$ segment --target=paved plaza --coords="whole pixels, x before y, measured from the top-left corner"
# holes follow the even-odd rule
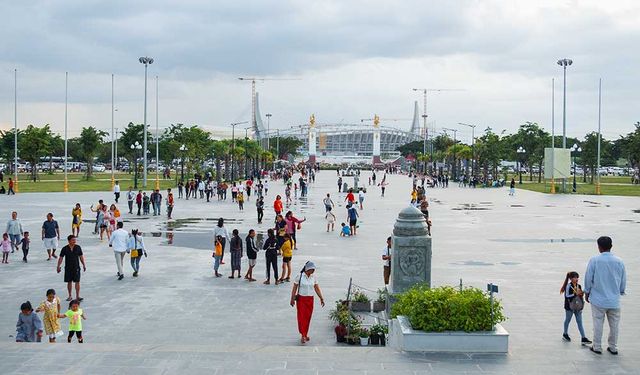
[[[372,291],[383,286],[380,255],[399,211],[408,205],[411,181],[407,176],[389,175],[387,196],[382,198],[378,187],[369,188],[357,236],[347,239],[326,231],[322,198],[329,191],[335,200],[338,223],[345,220],[344,195],[336,193],[336,171],[320,171],[307,197],[290,206],[296,216],[308,218],[298,233],[299,249],[293,256],[293,272],[298,272],[306,260],[314,261],[327,304],[323,310],[317,302],[310,331],[311,343],[299,346],[295,309],[289,306],[290,284],[278,286],[212,277],[212,230],[218,217],[225,217],[228,230],[239,228],[242,239],[251,227],[264,234],[273,219],[271,204],[285,190],[281,182],[271,182],[264,224],[257,225],[253,195],[242,213],[229,201],[177,200],[173,221],[167,223],[166,216],[145,218],[125,214],[125,229],[138,228],[144,232],[149,257],[142,259],[140,277],[134,279],[126,257],[126,278],[118,282],[112,250],[93,235],[89,206],[100,198],[110,203],[112,193],[22,194],[12,197],[2,196],[1,227],[16,209],[26,229],[33,233],[29,264],[23,264],[17,254],[12,254],[10,264],[0,267],[1,302],[0,311],[0,374],[347,374],[351,375],[394,374],[640,374],[640,302],[634,292],[639,286],[640,261],[637,254],[640,225],[640,201],[636,198],[557,195],[553,196],[518,190],[515,197],[508,197],[508,189],[427,189],[433,226],[433,285],[473,285],[484,289],[489,281],[499,285],[507,321],[502,324],[511,333],[509,355],[402,353],[387,347],[358,347],[337,345],[328,313],[336,300],[344,297],[350,280]],[[64,276],[55,272],[55,262],[48,262],[38,235],[46,213],[53,212],[65,237],[70,231],[72,204],[82,203],[85,222],[79,239],[89,268],[82,276],[85,343],[19,344],[14,342],[15,326],[20,304],[28,299],[35,305],[44,299],[46,289],[55,287],[66,310]],[[597,356],[575,342],[562,342],[563,300],[558,291],[567,271],[576,270],[583,276],[589,258],[597,254],[596,237],[609,234],[614,240],[613,252],[625,261],[628,275],[627,294],[623,299],[618,356]],[[264,252],[260,252],[255,272],[261,281],[264,274]],[[592,337],[590,307],[586,305],[584,317],[587,336]],[[220,270],[226,277],[230,272],[230,259]],[[574,322],[569,334],[580,339]],[[366,182],[370,172],[364,172],[361,181]],[[119,205],[124,214],[126,201]],[[68,322],[60,321],[65,332]]]

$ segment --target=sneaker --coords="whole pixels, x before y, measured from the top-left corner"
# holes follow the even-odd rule
[[[563,340],[569,342],[571,341],[571,339],[569,335],[567,334],[563,334]]]
[[[133,277],[137,277],[138,276],[138,272],[137,271],[133,273]]]
[[[590,340],[586,337],[582,337],[581,341],[582,345],[592,344],[592,341]]]
[[[618,355],[618,351],[614,351],[610,349],[612,348],[608,347],[607,350],[610,354],[614,355]]]
[[[599,355],[603,353],[601,352],[603,351],[594,349],[593,345],[591,348],[590,346],[590,351],[591,351],[596,354],[600,354]]]
[[[118,276],[118,280],[122,280],[124,278],[124,274],[123,276],[122,274]]]

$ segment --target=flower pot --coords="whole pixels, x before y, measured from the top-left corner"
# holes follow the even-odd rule
[[[380,344],[381,346],[385,346],[386,344],[385,335],[381,335],[379,336]]]
[[[338,343],[342,343],[346,342],[346,340],[345,336],[336,335],[336,340]]]
[[[360,345],[363,346],[368,346],[368,342],[369,338],[367,337],[360,337]]]
[[[372,334],[370,337],[371,346],[372,345],[379,345],[380,343],[380,336],[376,334]]]
[[[357,341],[356,342],[357,338],[349,337],[347,339],[347,343],[350,345],[355,345]]]
[[[370,312],[371,310],[371,306],[370,302],[358,302],[352,301],[350,302],[351,306],[351,310],[355,312]]]
[[[386,307],[386,306],[385,302],[373,302],[373,311],[376,312],[384,311]]]

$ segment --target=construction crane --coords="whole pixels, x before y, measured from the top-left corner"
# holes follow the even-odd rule
[[[280,78],[258,77],[239,77],[238,80],[243,81],[251,81],[252,87],[252,117],[251,126],[257,126],[256,117],[256,91],[255,89],[256,81],[281,81],[300,80],[300,78]]]
[[[451,89],[429,88],[413,88],[414,93],[419,91],[423,93],[423,121],[424,125],[423,154],[426,154],[426,149],[428,136],[427,123],[427,93],[430,92],[456,91],[466,91],[463,89]],[[431,153],[433,158],[433,145],[431,145]]]

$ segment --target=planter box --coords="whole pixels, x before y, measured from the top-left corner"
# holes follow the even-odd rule
[[[386,303],[384,302],[373,302],[373,312],[377,312],[384,311],[386,307]]]
[[[356,302],[352,301],[350,302],[351,308],[351,310],[355,312],[370,312],[371,310],[371,303],[369,302]]]
[[[397,318],[393,319],[390,327],[389,342],[390,346],[404,351],[417,352],[447,352],[470,353],[508,353],[508,343],[509,333],[498,323],[493,331],[469,332],[428,332],[413,330],[407,317],[403,316],[397,316]]]

